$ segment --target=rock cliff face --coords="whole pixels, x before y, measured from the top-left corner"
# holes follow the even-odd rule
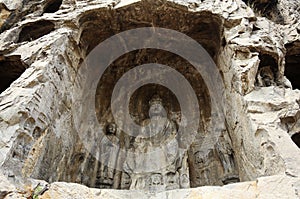
[[[300,198],[300,193],[300,55],[300,4],[298,0],[89,0],[14,0],[0,0],[0,186],[0,198],[171,198]],[[141,85],[128,97],[128,118],[122,110],[119,118],[114,113],[113,103],[126,101],[127,97],[113,100],[115,86],[131,71],[135,71],[130,80],[135,84],[141,77],[158,79],[170,75],[173,70],[151,71],[155,66],[148,65],[149,71],[138,66],[151,63],[169,66],[180,75],[170,81],[176,86],[181,77],[189,82],[194,94],[189,96],[183,88],[179,93],[166,86],[152,83]],[[122,84],[118,93],[125,93],[130,85]],[[189,38],[201,45],[200,55]],[[125,128],[130,117],[136,125]],[[182,100],[186,102],[189,111],[183,112]],[[178,44],[179,50],[172,47],[173,43]],[[123,106],[117,103],[117,113]],[[141,34],[133,31],[148,30]],[[114,38],[114,43],[109,43],[109,38]]]

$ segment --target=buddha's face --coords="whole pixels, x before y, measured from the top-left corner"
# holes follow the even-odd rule
[[[116,126],[113,124],[109,124],[107,128],[107,133],[110,134],[115,134],[116,130]]]
[[[151,177],[152,186],[153,185],[158,185],[162,184],[161,179],[161,175],[159,174],[153,174]]]
[[[149,111],[150,115],[162,115],[163,111],[163,107],[161,103],[153,103],[152,105],[151,103],[150,109]]]
[[[203,163],[203,158],[201,153],[200,152],[196,152],[195,155],[195,162],[198,164]]]

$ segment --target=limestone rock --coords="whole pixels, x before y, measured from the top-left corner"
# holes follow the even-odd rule
[[[40,198],[78,198],[79,195],[82,198],[129,198],[131,197],[140,198],[201,198],[205,199],[212,198],[278,198],[276,197],[284,198],[298,198],[295,194],[295,184],[296,180],[292,178],[283,176],[274,176],[270,177],[266,177],[260,178],[256,181],[247,182],[232,184],[221,187],[216,187],[208,186],[197,188],[189,189],[173,190],[159,193],[147,194],[141,191],[130,191],[130,192],[122,190],[104,190],[90,189],[81,185],[69,183],[62,183],[60,182],[52,184],[50,189],[43,195]]]
[[[300,3],[296,0],[226,0],[78,0],[49,0],[17,1],[0,0],[0,171],[0,198],[29,198],[35,194],[40,198],[262,198],[299,198],[300,190],[300,114],[300,74],[299,70],[300,58]],[[163,85],[149,83],[151,78],[164,83],[170,81],[170,87],[177,86],[180,92]],[[131,93],[126,91],[138,83],[141,76],[149,82],[138,87]],[[42,180],[42,192],[34,190],[38,180]],[[133,84],[121,84],[119,92],[113,92],[123,79]],[[163,81],[172,71],[179,76]],[[191,86],[182,88],[181,77]],[[150,70],[168,65],[172,69]],[[183,102],[187,102],[187,111],[183,111]],[[139,35],[137,31],[146,30],[151,31]],[[195,47],[195,43],[200,44],[202,51]],[[187,94],[188,88],[193,89],[193,94]],[[129,112],[122,111],[126,104]],[[112,101],[114,95],[122,97]],[[148,68],[140,68],[144,63]],[[127,79],[129,71],[133,75]],[[112,107],[117,103],[117,111]],[[109,43],[113,37],[115,43]]]

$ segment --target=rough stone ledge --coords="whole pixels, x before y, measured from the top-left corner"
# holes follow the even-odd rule
[[[293,177],[285,175],[273,175],[275,176],[261,177],[254,181],[243,182],[221,186],[209,186],[187,189],[173,190],[157,193],[146,193],[142,191],[132,190],[123,190],[101,189],[89,188],[83,185],[74,183],[56,182],[50,184],[50,188],[42,195],[37,196],[40,199],[47,199],[51,198],[56,199],[98,199],[133,198],[147,199],[181,198],[187,199],[192,198],[197,198],[201,199],[220,198],[224,199],[239,198],[252,199],[256,198],[261,199],[270,199],[274,198],[289,199],[299,198],[300,178]],[[26,199],[33,195],[34,189],[39,182],[42,185],[48,184],[45,181],[29,180],[25,183],[19,183],[13,182],[13,185],[7,178],[0,174],[1,183],[0,181],[0,198],[7,199],[22,198]]]

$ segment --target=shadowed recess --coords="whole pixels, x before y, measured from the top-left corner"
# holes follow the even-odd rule
[[[171,29],[184,33],[200,43],[215,61],[221,44],[221,40],[220,36],[222,33],[221,26],[222,28],[222,21],[220,17],[210,12],[206,12],[192,13],[180,7],[180,10],[177,5],[167,2],[162,5],[156,5],[153,3],[146,2],[142,4],[133,4],[130,6],[118,9],[113,12],[103,9],[84,13],[79,20],[81,30],[80,45],[82,50],[87,54],[96,46],[101,42],[113,35],[126,30],[144,27],[157,27]]]
[[[278,0],[241,0],[246,4],[253,9],[253,10],[258,16],[265,17],[272,21],[276,23],[283,24],[284,22],[283,17],[277,6],[278,2]]]
[[[286,57],[285,76],[291,81],[293,88],[294,89],[300,89],[300,47],[300,41],[289,44],[286,45],[287,53]]]
[[[263,54],[262,52],[259,56],[260,61],[257,75],[255,85],[258,86],[266,87],[271,86],[275,86],[277,81],[278,71],[278,66],[277,61],[275,58],[268,54]]]
[[[41,20],[39,21],[27,24],[23,27],[19,35],[19,37],[18,42],[31,41],[35,40],[47,34],[48,34],[54,30],[55,30],[55,24],[49,21],[45,20]]]
[[[291,137],[293,141],[300,149],[300,132],[295,134]]]
[[[206,118],[210,117],[211,110],[209,93],[204,81],[201,76],[193,66],[186,60],[172,53],[166,51],[155,49],[141,49],[123,55],[116,60],[107,68],[99,82],[96,94],[96,110],[98,115],[98,119],[100,123],[112,121],[112,117],[110,107],[110,103],[113,89],[118,80],[127,72],[138,65],[149,63],[157,63],[167,65],[175,69],[183,75],[190,83],[196,93],[199,103],[202,108],[202,113]],[[131,99],[130,108],[129,106],[130,111],[133,115],[140,114],[136,122],[138,123],[142,120],[146,119],[148,114],[149,106],[148,102],[155,93],[160,94],[161,97],[169,111],[176,112],[180,111],[180,107],[174,94],[172,95],[169,90],[158,85],[147,86],[144,86],[138,89],[133,95]]]
[[[27,67],[27,65],[23,62],[21,61],[20,56],[14,56],[6,57],[0,56],[0,93],[7,89],[13,81],[14,81],[19,77],[20,77]]]
[[[52,0],[45,6],[44,11],[44,13],[54,13],[58,11],[62,3],[62,0]]]

